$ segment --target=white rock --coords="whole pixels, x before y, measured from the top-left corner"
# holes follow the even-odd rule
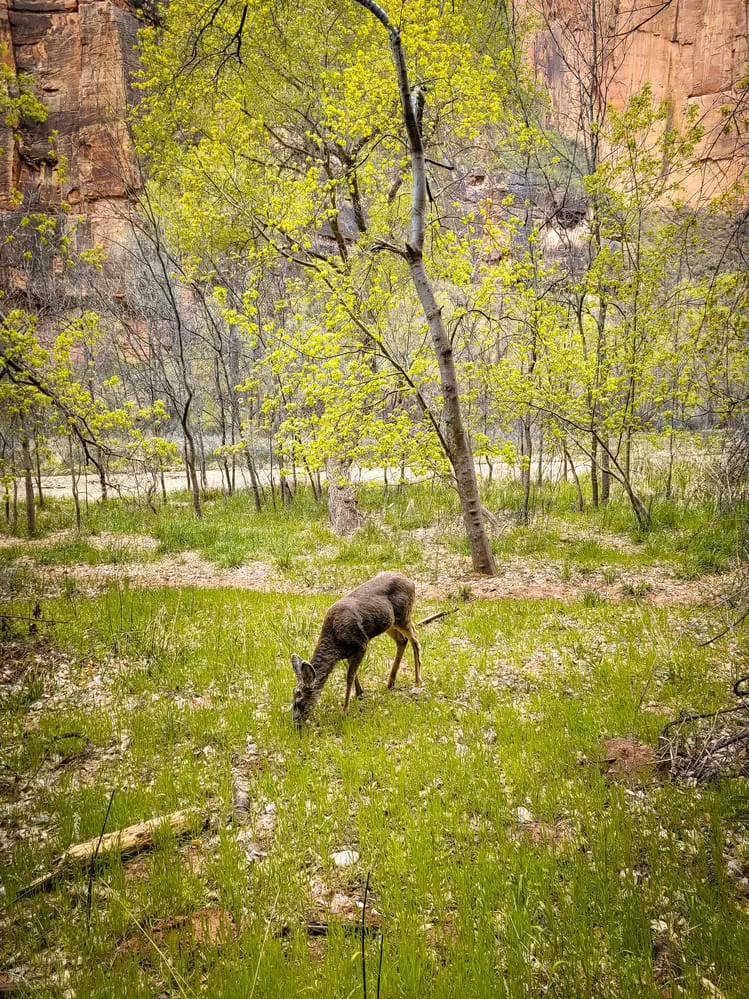
[[[516,813],[517,821],[523,823],[528,823],[534,821],[534,817],[532,812],[528,809],[521,806],[516,809]]]
[[[735,879],[739,879],[743,877],[743,866],[737,859],[730,859],[727,864],[727,871],[730,876]]]
[[[343,850],[332,853],[331,858],[338,867],[347,867],[353,865],[359,860],[359,856],[358,852],[352,849],[343,849]]]

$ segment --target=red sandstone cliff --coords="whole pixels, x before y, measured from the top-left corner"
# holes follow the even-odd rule
[[[529,42],[529,55],[538,77],[551,91],[557,124],[568,134],[575,135],[580,96],[575,71],[591,62],[591,16],[594,5],[597,17],[599,66],[604,99],[620,107],[647,82],[651,83],[656,100],[671,100],[675,125],[682,121],[687,104],[695,104],[706,133],[696,153],[703,169],[687,181],[688,194],[693,202],[724,189],[746,166],[749,108],[746,91],[737,86],[746,75],[749,61],[749,0],[525,0],[523,6],[533,12],[537,27]],[[722,110],[731,107],[734,113],[726,117]]]
[[[5,203],[13,187],[24,193],[24,207],[53,210],[64,200],[70,203],[74,212],[84,216],[87,240],[94,242],[115,238],[119,229],[118,206],[136,180],[123,115],[131,98],[130,75],[137,66],[137,32],[141,22],[127,0],[0,0],[0,42],[5,48],[4,59],[18,72],[34,75],[39,95],[49,108],[48,120],[42,125],[23,125],[21,142],[15,142],[6,128],[0,138],[0,204]],[[50,153],[49,136],[55,131],[59,134],[53,146],[59,157],[65,157],[67,170],[61,175],[58,159]]]
[[[0,209],[14,187],[23,191],[26,206],[54,209],[64,198],[85,218],[90,242],[118,240],[122,200],[137,182],[122,117],[131,96],[129,78],[137,63],[135,49],[140,21],[131,0],[0,0],[0,42],[6,50],[4,57],[17,71],[35,75],[40,94],[50,109],[46,124],[24,128],[22,142],[16,143],[6,129],[0,129]],[[735,152],[746,143],[746,111],[730,121],[726,132],[719,108],[737,101],[735,85],[747,70],[749,0],[525,0],[524,5],[539,13],[539,26],[530,43],[530,56],[538,75],[550,87],[560,127],[574,135],[578,89],[554,39],[565,35],[584,40],[583,23],[595,1],[603,30],[613,40],[607,66],[607,97],[619,105],[649,80],[657,98],[670,97],[678,120],[688,102],[696,102],[708,131],[699,151],[705,167],[703,180],[694,179],[690,193],[695,201],[706,177],[708,193],[726,185],[745,162]],[[67,160],[67,174],[63,179],[47,142],[52,130],[59,133],[55,148]]]

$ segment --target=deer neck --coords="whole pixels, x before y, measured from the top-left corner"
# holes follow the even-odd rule
[[[311,659],[311,663],[316,675],[313,688],[321,689],[327,678],[341,657],[337,644],[331,636],[321,636]]]

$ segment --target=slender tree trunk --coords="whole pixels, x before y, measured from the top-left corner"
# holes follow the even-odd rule
[[[274,477],[274,444],[272,432],[269,437],[269,450],[270,478],[270,484],[271,498],[274,511],[277,511]]]
[[[17,479],[14,475],[13,484],[12,518],[13,531],[16,531],[18,524],[18,490]]]
[[[248,447],[246,450],[246,461],[250,478],[254,499],[256,511],[260,512],[262,508],[262,496],[255,464]]]
[[[463,424],[452,343],[444,325],[442,314],[426,271],[421,252],[415,257],[413,249],[409,248],[409,267],[430,331],[439,366],[446,435],[450,451],[448,455],[454,471],[474,571],[493,576],[496,570],[493,556],[483,517],[473,454]]]
[[[74,455],[72,435],[68,435],[70,469],[71,473],[71,489],[73,494],[77,531],[80,533],[82,521],[76,469],[75,455]]]
[[[40,455],[39,438],[38,431],[35,435],[34,458],[35,464],[38,504],[40,509],[44,509],[44,498],[43,494]]]
[[[565,465],[565,472],[568,464],[575,485],[578,497],[578,507],[580,513],[584,512],[584,497],[578,475],[571,457],[565,447],[564,455]]]
[[[100,484],[101,501],[106,502],[108,498],[107,482],[104,462],[100,451],[99,453],[99,469],[98,467]]]
[[[592,440],[591,449],[591,475],[592,497],[593,507],[598,509],[599,503],[598,459],[598,440],[594,433]]]
[[[600,499],[602,504],[606,504],[610,496],[610,459],[608,450],[604,448],[601,455],[601,488]],[[608,441],[605,442],[608,448]]]
[[[207,489],[207,473],[204,440],[202,429],[200,425],[200,421],[198,421],[198,434],[199,460],[201,484],[204,493]]]
[[[674,436],[673,427],[672,427],[669,434],[669,458],[667,474],[667,479],[665,497],[668,501],[672,498],[673,478],[674,456]]]
[[[194,439],[188,423],[187,413],[185,413],[182,422],[182,426],[185,443],[185,459],[188,476],[189,486],[192,492],[193,505],[195,513],[198,518],[202,517],[202,511],[197,468],[196,469],[197,459]]]
[[[159,470],[162,495],[164,504],[168,504],[168,500],[166,486],[164,473],[163,464],[160,463]]]
[[[318,502],[321,498],[317,483],[305,456],[303,461],[307,476],[310,482],[315,502]]]
[[[414,107],[415,100],[410,83],[400,33],[387,14],[374,0],[356,0],[359,4],[375,16],[388,31],[397,77],[402,116],[408,138],[412,175],[411,229],[405,252],[411,278],[420,300],[428,326],[439,367],[448,457],[453,468],[474,570],[492,576],[496,570],[482,512],[473,454],[463,424],[457,378],[451,340],[444,325],[442,314],[424,264],[423,251],[426,227],[427,192],[425,151]]]
[[[187,483],[187,490],[192,491],[190,464],[188,460],[188,449],[187,440],[185,436],[183,452],[185,471]]]
[[[29,436],[25,423],[22,428],[20,437],[25,487],[25,499],[27,522],[27,532],[30,537],[36,532],[36,517],[32,461]]]
[[[544,441],[542,432],[539,433],[537,469],[537,486],[541,488],[543,481],[543,445]]]
[[[638,496],[633,487],[627,470],[619,462],[616,456],[608,447],[602,439],[596,438],[595,444],[600,444],[602,452],[608,450],[611,464],[616,471],[617,477],[623,486],[626,492],[640,528],[644,530],[649,529],[651,522],[650,513]]]
[[[532,457],[532,440],[530,422],[530,415],[523,418],[522,431],[523,445],[522,449],[521,480],[523,487],[523,496],[520,514],[520,523],[527,526],[530,518],[531,467]]]

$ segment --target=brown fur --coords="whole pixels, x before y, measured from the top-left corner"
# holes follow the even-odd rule
[[[338,661],[345,658],[348,663],[347,684],[343,710],[347,712],[353,686],[358,696],[363,692],[356,672],[364,657],[369,641],[385,632],[396,642],[396,653],[387,684],[390,689],[395,683],[402,656],[410,639],[413,648],[416,685],[421,683],[420,644],[411,616],[415,599],[415,584],[399,572],[389,571],[379,574],[347,594],[330,607],[324,619],[319,639],[311,661],[307,662],[297,655],[292,656],[292,665],[298,684],[293,693],[292,715],[295,722],[300,723],[308,717],[318,702],[325,682]]]

